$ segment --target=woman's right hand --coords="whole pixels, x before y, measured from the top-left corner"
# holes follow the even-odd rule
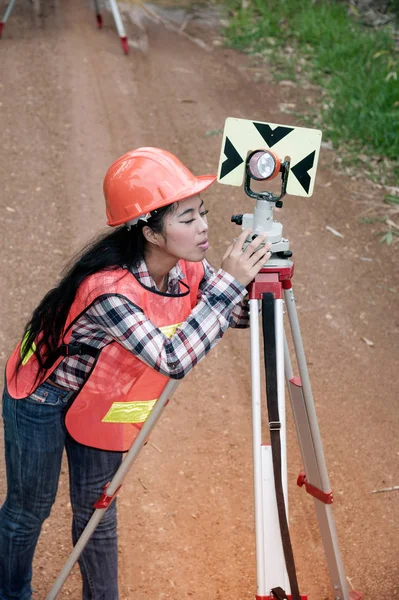
[[[240,235],[228,248],[222,260],[221,268],[232,276],[244,286],[247,286],[255,277],[262,267],[269,259],[271,255],[271,243],[265,243],[266,235],[262,234],[257,236],[243,251],[243,246],[246,240],[251,233],[251,229],[245,229]]]

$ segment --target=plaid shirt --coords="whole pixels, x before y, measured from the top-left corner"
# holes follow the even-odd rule
[[[203,259],[205,273],[200,285],[197,305],[171,338],[167,337],[145,316],[144,312],[127,299],[112,295],[94,302],[74,324],[70,343],[85,343],[100,349],[112,341],[116,341],[152,368],[173,379],[181,379],[208,353],[221,338],[228,327],[244,328],[249,326],[249,310],[246,289],[228,273],[221,269],[217,272]],[[49,379],[70,390],[78,390],[89,374],[95,359],[87,355],[64,357]],[[143,260],[138,267],[130,270],[140,283],[156,291],[158,290]],[[169,272],[168,283],[168,293],[179,293],[179,280],[185,277],[178,264]]]

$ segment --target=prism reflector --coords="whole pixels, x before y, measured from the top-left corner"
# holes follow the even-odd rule
[[[277,176],[280,171],[281,163],[275,154],[269,151],[257,151],[249,157],[248,164],[248,171],[251,177],[256,180],[269,180]]]

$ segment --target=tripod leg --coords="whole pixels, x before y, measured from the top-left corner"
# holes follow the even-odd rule
[[[331,504],[332,496],[317,419],[306,360],[301,336],[298,317],[292,288],[284,290],[286,306],[299,370],[300,378],[294,377],[288,350],[287,342],[285,340],[285,366],[286,378],[289,392],[306,474],[306,479],[314,496],[314,501],[331,580],[334,591],[334,600],[360,600],[361,596],[358,592],[349,592],[338,542]],[[319,498],[315,495],[320,491]]]
[[[15,4],[16,0],[10,0],[2,20],[0,22],[0,39],[2,34],[2,33],[6,23],[8,19]]]
[[[125,54],[128,54],[128,42],[126,34],[122,20],[116,0],[109,0],[109,2],[115,23],[121,42],[122,47]]]
[[[251,372],[252,394],[252,418],[253,440],[254,485],[255,521],[256,570],[257,582],[257,595],[266,597],[265,566],[264,535],[263,516],[264,507],[263,504],[263,486],[262,447],[261,414],[261,389],[260,366],[259,300],[250,300],[250,324],[251,346]]]
[[[159,419],[168,401],[178,386],[179,382],[175,380],[170,380],[161,395],[147,419],[143,425],[130,449],[106,490],[106,497],[108,500],[104,508],[96,508],[91,518],[74,548],[71,554],[50,591],[46,597],[46,600],[54,600],[60,591],[74,565],[83,551],[92,534],[101,520],[110,503],[130,470],[133,464]]]
[[[253,452],[254,468],[255,528],[257,587],[257,598],[270,598],[269,594],[271,589],[281,586],[288,592],[289,584],[281,538],[275,491],[272,454],[270,443],[262,444],[262,409],[260,364],[259,300],[250,300],[251,367],[252,395]],[[282,300],[275,302],[277,377],[277,382],[282,438],[282,473],[285,503],[287,507],[287,483],[284,387],[284,368],[283,323]]]
[[[103,22],[99,4],[99,0],[94,0],[94,5],[96,14],[97,24],[99,29],[101,29],[103,25]]]

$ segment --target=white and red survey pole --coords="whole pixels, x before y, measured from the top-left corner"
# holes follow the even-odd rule
[[[124,54],[128,54],[129,47],[126,33],[121,16],[118,5],[116,0],[108,0],[109,5],[121,43]],[[0,22],[0,39],[1,37],[6,23],[14,7],[16,0],[10,0],[3,17]],[[99,0],[94,0],[94,6],[96,14],[97,24],[100,30],[103,26],[103,18],[101,12]],[[34,0],[33,3],[36,18],[39,18],[40,14],[40,0]]]
[[[129,49],[126,33],[121,16],[118,5],[116,0],[108,0],[109,6],[111,10],[114,20],[117,31],[121,41],[122,48],[125,54],[127,54]],[[98,27],[101,29],[103,26],[103,22],[102,15],[100,9],[100,5],[99,0],[94,0],[94,2]]]
[[[16,1],[17,0],[11,0],[7,7],[4,15],[1,21],[0,22],[0,39],[3,31],[10,14],[11,14],[13,8]]]

